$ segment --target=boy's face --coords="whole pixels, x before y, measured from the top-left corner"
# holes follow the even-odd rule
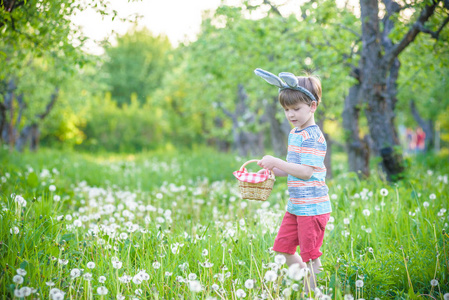
[[[293,105],[289,107],[284,107],[284,110],[286,117],[291,124],[299,129],[303,129],[309,126],[314,124],[314,120],[313,115],[316,109],[316,102],[312,102],[311,107],[305,103],[300,102],[300,103]]]

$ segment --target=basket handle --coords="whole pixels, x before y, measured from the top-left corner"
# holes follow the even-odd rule
[[[250,160],[244,163],[239,170],[242,171],[243,171],[244,167],[249,164],[252,163],[260,161],[257,159],[253,159],[251,160]],[[270,177],[274,179],[275,177],[274,172],[271,170],[269,170],[270,174]]]

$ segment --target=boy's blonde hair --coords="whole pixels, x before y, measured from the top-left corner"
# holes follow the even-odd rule
[[[291,89],[282,89],[279,94],[279,101],[281,105],[285,108],[293,106],[299,103],[304,103],[310,106],[313,101],[305,94],[300,91],[295,90]],[[322,92],[321,83],[320,79],[316,76],[307,74],[306,76],[297,76],[298,81],[298,85],[305,88],[313,94],[317,101],[317,107],[321,101]]]

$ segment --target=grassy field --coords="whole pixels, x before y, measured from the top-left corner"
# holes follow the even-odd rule
[[[267,202],[241,200],[232,172],[240,167],[244,159],[203,149],[179,153],[149,153],[134,155],[93,155],[42,149],[38,154],[18,154],[0,150],[0,192],[1,204],[0,255],[1,259],[0,294],[3,298],[52,299],[295,299],[312,297],[303,293],[304,289],[302,274],[281,265],[271,248],[287,202],[285,178],[278,178]],[[320,290],[315,292],[313,297],[323,299],[449,299],[448,173],[449,169],[448,158],[434,157],[418,160],[410,167],[405,180],[391,186],[375,174],[368,180],[360,181],[355,175],[343,172],[343,164],[337,165],[336,177],[328,182],[333,208],[332,218],[327,226],[322,259],[324,270],[318,276]]]

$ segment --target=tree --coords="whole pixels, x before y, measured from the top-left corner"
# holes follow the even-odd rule
[[[116,12],[108,10],[107,1],[101,0],[82,3],[69,0],[29,0],[25,1],[5,0],[0,2],[0,57],[2,64],[0,71],[0,127],[2,134],[0,139],[6,140],[13,147],[18,142],[17,146],[19,150],[23,149],[25,141],[31,137],[33,141],[32,145],[37,145],[38,130],[39,126],[55,106],[59,89],[68,78],[80,71],[80,67],[89,62],[89,56],[83,53],[80,49],[86,39],[71,22],[70,15],[91,7],[101,14],[115,17]],[[73,46],[78,43],[79,47]]]
[[[164,73],[169,70],[171,45],[166,36],[155,36],[147,29],[138,30],[134,28],[124,35],[117,37],[117,45],[106,48],[106,56],[102,71],[106,74],[105,83],[109,86],[112,97],[115,100],[121,105],[125,103],[130,103],[131,94],[136,93],[140,102],[145,103],[147,97],[151,95],[155,90],[163,84],[162,80]]]
[[[397,24],[397,14],[410,6],[402,6],[391,0],[384,0],[385,10],[383,18],[379,20],[379,2],[375,0],[360,0],[362,27],[362,46],[361,59],[353,74],[358,74],[355,88],[359,89],[359,93],[354,93],[365,105],[364,111],[367,119],[374,150],[382,159],[382,165],[389,180],[395,180],[400,178],[404,168],[402,161],[402,155],[394,149],[399,145],[399,140],[395,125],[395,110],[397,102],[397,81],[399,74],[400,63],[398,58],[399,54],[411,44],[420,32],[430,32],[438,35],[447,23],[447,18],[436,24],[427,21],[434,15],[436,10],[447,10],[448,2],[438,1],[429,1],[411,6],[417,13],[416,17],[412,19],[408,30],[397,39],[392,39],[392,34]],[[358,105],[358,101],[353,101],[347,105],[354,107]],[[427,25],[437,27],[436,31],[432,31]],[[361,147],[366,148],[362,143],[358,143]],[[366,155],[363,151],[359,151],[362,155]]]

